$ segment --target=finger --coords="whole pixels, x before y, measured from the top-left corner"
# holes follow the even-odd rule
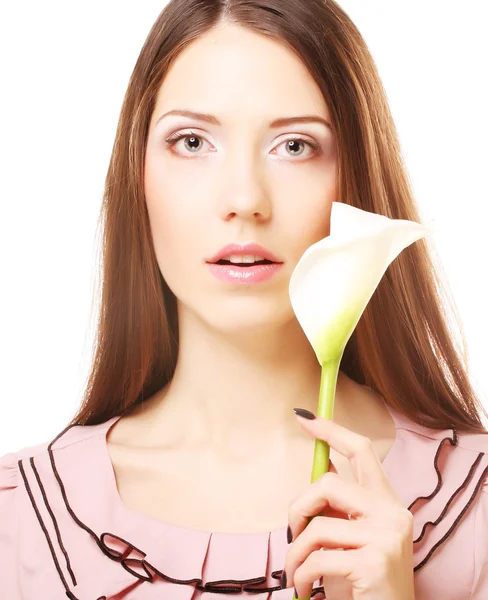
[[[358,483],[341,479],[339,475],[329,471],[311,484],[289,504],[288,515],[289,523],[294,539],[304,530],[310,519],[325,511],[330,517],[330,509],[343,515],[345,520],[349,514],[353,518],[361,518],[371,516],[382,510],[377,497],[369,490],[360,487]]]
[[[332,517],[340,519],[348,520],[352,517],[349,515],[334,509],[330,506],[326,506],[323,510],[318,513],[318,515]],[[332,460],[329,458],[329,467],[328,471],[338,474],[338,472]]]
[[[373,447],[372,441],[368,437],[355,433],[331,420],[319,417],[312,419],[305,418],[296,413],[301,426],[313,436],[326,442],[335,450],[346,457],[350,462],[356,479],[360,485],[372,489],[381,490],[391,494],[393,491],[379,459]]]
[[[370,525],[366,528],[363,521],[347,521],[326,517],[315,517],[293,543],[290,547],[286,557],[284,569],[287,575],[287,581],[293,582],[294,575],[297,569],[307,558],[313,552],[322,548],[331,549],[355,549],[363,547],[375,541],[375,532]]]
[[[350,518],[350,515],[346,514],[334,509],[330,506],[326,506],[323,510],[318,513],[318,515],[323,516],[333,517],[339,519],[344,519],[346,520]],[[333,473],[338,474],[338,472],[333,462],[329,458],[329,467],[328,471]]]
[[[310,554],[304,562],[295,571],[293,584],[297,592],[297,598],[307,598],[311,596],[314,582],[322,577],[332,577],[337,576],[352,579],[354,572],[354,566],[358,563],[360,550],[316,550]]]

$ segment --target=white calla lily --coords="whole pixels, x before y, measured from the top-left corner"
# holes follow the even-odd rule
[[[429,227],[410,220],[392,219],[338,202],[332,202],[330,235],[309,247],[304,253],[294,269],[289,284],[289,293],[292,306],[296,316],[315,352],[322,369],[317,416],[333,420],[335,392],[339,368],[344,349],[374,292],[391,262],[408,246],[424,236],[430,231]],[[328,471],[330,446],[322,440],[316,439],[312,470],[312,483]]]
[[[321,365],[341,355],[360,318],[390,263],[398,256],[403,249],[424,236],[428,230],[426,226],[410,220],[393,219],[338,202],[332,202],[330,235],[309,247],[298,262],[292,274],[289,285],[289,295],[294,312],[313,348]]]

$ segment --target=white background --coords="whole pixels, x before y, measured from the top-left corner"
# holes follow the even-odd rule
[[[2,287],[0,304],[1,340],[0,454],[50,440],[66,426],[80,402],[89,368],[95,310],[92,305],[96,271],[96,230],[105,177],[122,100],[132,69],[146,36],[165,3],[147,0],[143,3],[88,0],[82,3],[47,0],[41,2],[5,2],[0,9],[0,50],[2,90],[0,97],[2,190],[0,232]],[[435,244],[461,316],[469,346],[472,381],[487,405],[486,355],[487,321],[486,263],[488,256],[487,234],[488,97],[486,81],[488,47],[483,2],[471,0],[462,3],[441,1],[342,0],[341,4],[359,27],[375,57],[398,129],[407,166],[425,222],[435,218]]]

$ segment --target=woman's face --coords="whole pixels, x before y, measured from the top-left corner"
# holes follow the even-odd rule
[[[309,246],[329,234],[331,204],[336,198],[336,148],[331,128],[321,122],[291,122],[272,127],[271,123],[277,119],[315,115],[330,123],[328,108],[318,87],[298,57],[276,41],[235,25],[225,25],[214,29],[195,41],[179,54],[162,83],[151,120],[145,162],[145,194],[156,255],[161,273],[178,300],[179,319],[188,309],[214,329],[229,332],[248,331],[280,326],[295,318],[289,299],[288,286],[292,271],[303,253]],[[230,243],[244,244],[255,241],[269,250],[283,263],[271,279],[245,284],[218,279],[206,264],[221,248]],[[195,116],[165,115],[168,111],[183,110],[213,115],[219,123],[200,119]],[[181,134],[185,136],[171,144],[168,140]]]

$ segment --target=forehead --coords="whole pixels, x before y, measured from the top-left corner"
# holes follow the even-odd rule
[[[330,116],[325,101],[319,88],[299,56],[279,41],[235,25],[225,25],[211,30],[190,43],[174,60],[160,87],[156,103],[155,115],[177,108],[197,108],[202,112],[209,112],[217,115],[225,122],[225,116],[241,118],[247,115],[262,115],[272,118],[278,115],[289,116],[296,114],[317,114],[329,120]]]

